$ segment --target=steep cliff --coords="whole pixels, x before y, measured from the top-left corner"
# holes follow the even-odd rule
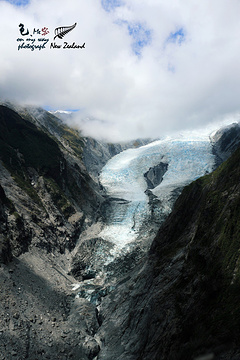
[[[216,157],[216,166],[220,165],[223,161],[227,160],[230,155],[239,147],[240,143],[240,124],[238,123],[234,123],[230,125],[222,128],[215,132],[211,138],[212,143],[213,147],[213,152],[215,153]]]
[[[120,143],[118,144],[102,142],[92,138],[88,137],[83,139],[84,143],[83,156],[83,160],[89,174],[98,182],[98,176],[101,170],[106,163],[110,159],[114,156],[123,151],[130,148],[137,148],[144,145],[154,140],[150,139],[140,139],[132,141]]]
[[[79,133],[58,121],[55,117],[40,109],[29,109],[19,108],[17,112],[5,106],[0,106],[0,289],[0,359],[52,359],[56,360],[69,358],[74,359],[92,359],[99,352],[99,345],[93,337],[99,326],[95,306],[82,299],[74,299],[74,286],[75,280],[69,273],[71,251],[75,246],[81,233],[97,220],[99,213],[99,207],[103,200],[99,192],[99,187],[88,174],[82,160],[83,143]]]
[[[74,149],[68,150],[55,138],[25,119],[9,108],[0,105],[0,154],[1,162],[0,181],[3,191],[9,203],[5,205],[8,210],[7,219],[7,230],[13,252],[18,255],[27,249],[31,244],[62,252],[66,249],[72,249],[86,220],[90,222],[95,220],[98,207],[101,201],[97,186],[85,170],[78,153],[74,153]],[[75,135],[75,142],[79,139]]]
[[[94,337],[101,323],[95,305],[83,298],[76,298],[76,281],[71,274],[71,260],[80,235],[101,218],[101,206],[104,201],[98,184],[88,172],[84,163],[84,150],[91,139],[83,139],[79,131],[70,128],[60,120],[42,109],[9,104],[0,106],[0,285],[1,289],[0,300],[0,359],[25,359],[30,358],[43,359],[92,359],[99,353],[101,341]],[[92,150],[92,157],[97,163],[98,169],[117,151],[121,151],[121,146],[98,143],[94,150],[88,145],[88,152]],[[94,241],[90,246],[91,257],[87,256],[87,264],[99,261]],[[98,164],[97,159],[99,148],[107,148],[107,154],[101,157]],[[89,170],[93,163],[89,160]]]
[[[159,359],[184,360],[206,355],[206,359],[240,359],[240,309],[239,302],[240,280],[240,264],[239,260],[240,244],[239,222],[240,200],[240,149],[238,149],[229,160],[224,163],[213,173],[197,180],[185,188],[176,203],[172,212],[157,234],[149,253],[132,275],[121,282],[108,298],[105,298],[101,306],[101,314],[103,322],[99,335],[108,346],[102,348],[98,359],[141,360]]]

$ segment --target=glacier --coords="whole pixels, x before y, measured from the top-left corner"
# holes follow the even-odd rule
[[[107,223],[99,235],[103,239],[109,241],[115,245],[108,256],[106,263],[111,262],[114,258],[127,252],[132,248],[134,243],[139,239],[140,230],[145,220],[151,218],[151,211],[149,201],[149,191],[159,200],[159,217],[168,215],[176,198],[174,191],[183,187],[198,178],[210,172],[214,169],[215,161],[209,134],[205,131],[205,133],[193,131],[173,136],[169,136],[138,148],[130,149],[124,151],[109,160],[100,173],[99,180],[109,196],[113,201]],[[161,163],[169,164],[160,184],[150,190],[147,190],[147,183],[144,174],[151,168]],[[140,236],[144,237],[142,231]]]

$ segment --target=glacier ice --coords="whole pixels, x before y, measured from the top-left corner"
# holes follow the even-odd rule
[[[170,213],[172,205],[172,194],[175,189],[181,188],[187,184],[213,170],[215,161],[211,145],[208,134],[203,134],[195,132],[185,132],[178,136],[174,136],[159,140],[153,142],[140,148],[130,149],[124,151],[110,159],[101,172],[99,179],[102,184],[111,198],[127,200],[121,204],[117,203],[112,209],[108,223],[99,235],[105,240],[110,241],[116,245],[111,251],[109,260],[114,257],[123,252],[128,251],[129,245],[138,238],[140,228],[144,220],[150,214],[149,199],[145,192],[147,188],[147,184],[144,175],[150,168],[155,166],[162,162],[167,163],[168,167],[161,183],[151,191],[161,201],[162,207],[159,211],[159,215]]]

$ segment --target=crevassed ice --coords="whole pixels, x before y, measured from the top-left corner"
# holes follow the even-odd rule
[[[144,173],[161,162],[168,163],[168,168],[160,185],[159,185],[151,192],[163,201],[163,212],[170,212],[171,208],[170,198],[173,190],[183,186],[213,170],[214,162],[214,157],[208,135],[201,135],[193,133],[184,133],[177,137],[169,137],[162,140],[158,140],[136,149],[129,149],[121,153],[110,159],[103,169],[100,175],[100,181],[111,197],[128,200],[128,203],[120,206],[117,202],[112,212],[110,222],[99,235],[104,239],[113,242],[116,246],[112,252],[113,257],[128,244],[132,242],[137,238],[140,227],[144,219],[149,213],[148,197],[145,193],[147,186],[146,182],[144,178]]]

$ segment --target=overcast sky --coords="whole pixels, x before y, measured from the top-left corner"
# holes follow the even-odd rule
[[[157,137],[169,132],[206,125],[214,121],[228,117],[238,118],[240,107],[240,0],[67,0],[22,0],[12,1],[0,0],[0,98],[40,106],[51,109],[78,109],[75,121],[90,135],[103,137],[111,141],[142,137]],[[28,39],[35,29],[41,29],[45,27],[50,31],[45,37],[50,39],[45,49],[40,50],[22,49],[18,50],[18,38]],[[54,38],[54,29],[60,26],[69,26],[77,23],[75,29],[65,35],[63,39]],[[69,44],[85,45],[84,49],[50,49],[50,43],[64,44],[64,40]],[[21,35],[19,26],[22,22],[25,32],[29,30],[29,35]],[[89,122],[81,122],[86,116],[97,119]],[[41,36],[35,34],[31,38],[36,38]]]

